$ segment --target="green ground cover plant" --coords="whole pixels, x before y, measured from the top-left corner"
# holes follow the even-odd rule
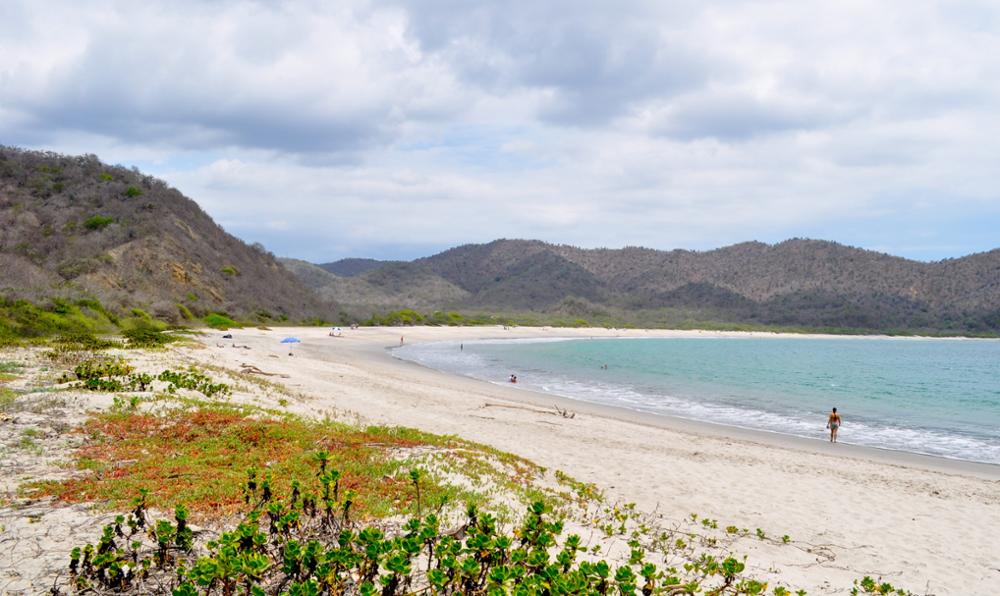
[[[117,392],[143,392],[152,390],[154,380],[165,384],[165,391],[169,394],[174,394],[180,389],[191,390],[202,394],[207,398],[222,397],[231,394],[231,388],[227,383],[215,383],[212,378],[193,367],[185,371],[164,370],[156,376],[146,373],[137,373],[131,365],[121,356],[94,356],[77,363],[73,370],[73,376],[78,382],[77,387],[92,391]],[[64,375],[63,382],[68,380]]]
[[[68,501],[101,501],[113,508],[125,508],[142,490],[148,490],[149,505],[169,510],[181,503],[197,514],[229,514],[240,511],[246,501],[243,489],[249,475],[273,492],[291,490],[294,484],[308,483],[314,476],[318,458],[339,470],[339,489],[358,492],[353,507],[358,516],[382,516],[409,510],[412,504],[401,460],[391,456],[393,450],[410,449],[441,441],[435,437],[412,431],[376,427],[360,430],[333,423],[310,422],[294,418],[257,418],[240,408],[218,407],[176,408],[163,415],[135,412],[109,412],[92,417],[82,429],[88,439],[77,455],[77,464],[89,474],[61,483],[42,483],[34,486],[39,492]],[[453,494],[439,484],[429,481],[423,494],[428,501]]]
[[[0,384],[11,381],[18,378],[20,373],[23,369],[23,367],[20,363],[12,361],[0,361]]]

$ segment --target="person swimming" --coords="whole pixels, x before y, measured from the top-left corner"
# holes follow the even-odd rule
[[[828,419],[827,429],[830,429],[830,442],[836,443],[838,430],[842,423],[842,419],[838,413],[836,407],[833,407]]]

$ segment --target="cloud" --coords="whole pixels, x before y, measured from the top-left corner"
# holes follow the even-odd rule
[[[961,221],[1000,225],[995,156],[1000,153],[1000,9],[990,1],[778,2],[624,1],[618,3],[430,0],[411,2],[359,0],[121,2],[114,0],[38,3],[25,0],[0,4],[0,142],[78,153],[89,152],[160,175],[195,199],[231,231],[283,254],[326,260],[347,254],[414,255],[451,245],[503,237],[533,237],[588,246],[710,247],[754,238],[772,240],[809,234],[928,254],[931,247],[989,248],[986,234],[962,235],[959,223],[927,232],[935,214],[963,213]],[[904,216],[909,200],[920,201],[920,219]],[[910,225],[925,231],[918,237],[903,229]]]
[[[785,97],[761,98],[739,93],[707,93],[681,98],[662,107],[663,113],[653,117],[658,121],[651,125],[655,133],[682,140],[712,138],[727,141],[740,141],[759,135],[801,130],[822,130],[835,123],[850,119],[850,115],[831,105],[824,105],[814,101],[795,101]]]
[[[0,92],[4,104],[26,116],[33,128],[53,131],[81,131],[134,142],[166,145],[182,149],[227,148],[264,149],[303,154],[355,152],[388,141],[410,117],[433,119],[448,107],[456,107],[457,98],[448,94],[449,74],[415,55],[399,35],[401,17],[390,12],[359,12],[331,9],[313,14],[308,5],[217,3],[179,4],[104,4],[107,11],[79,10],[80,24],[74,25],[36,11],[36,29],[66,30],[66,43],[39,35],[40,52],[20,52],[20,60],[4,70]]]

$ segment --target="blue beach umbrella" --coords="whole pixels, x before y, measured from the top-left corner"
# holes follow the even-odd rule
[[[302,341],[295,337],[287,337],[282,339],[280,343],[289,345],[289,353],[290,355],[293,344],[300,343]]]

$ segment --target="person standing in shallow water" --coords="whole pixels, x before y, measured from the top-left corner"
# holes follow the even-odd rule
[[[842,422],[841,418],[837,411],[837,407],[833,407],[828,419],[827,429],[830,429],[830,442],[836,443],[838,430]]]

